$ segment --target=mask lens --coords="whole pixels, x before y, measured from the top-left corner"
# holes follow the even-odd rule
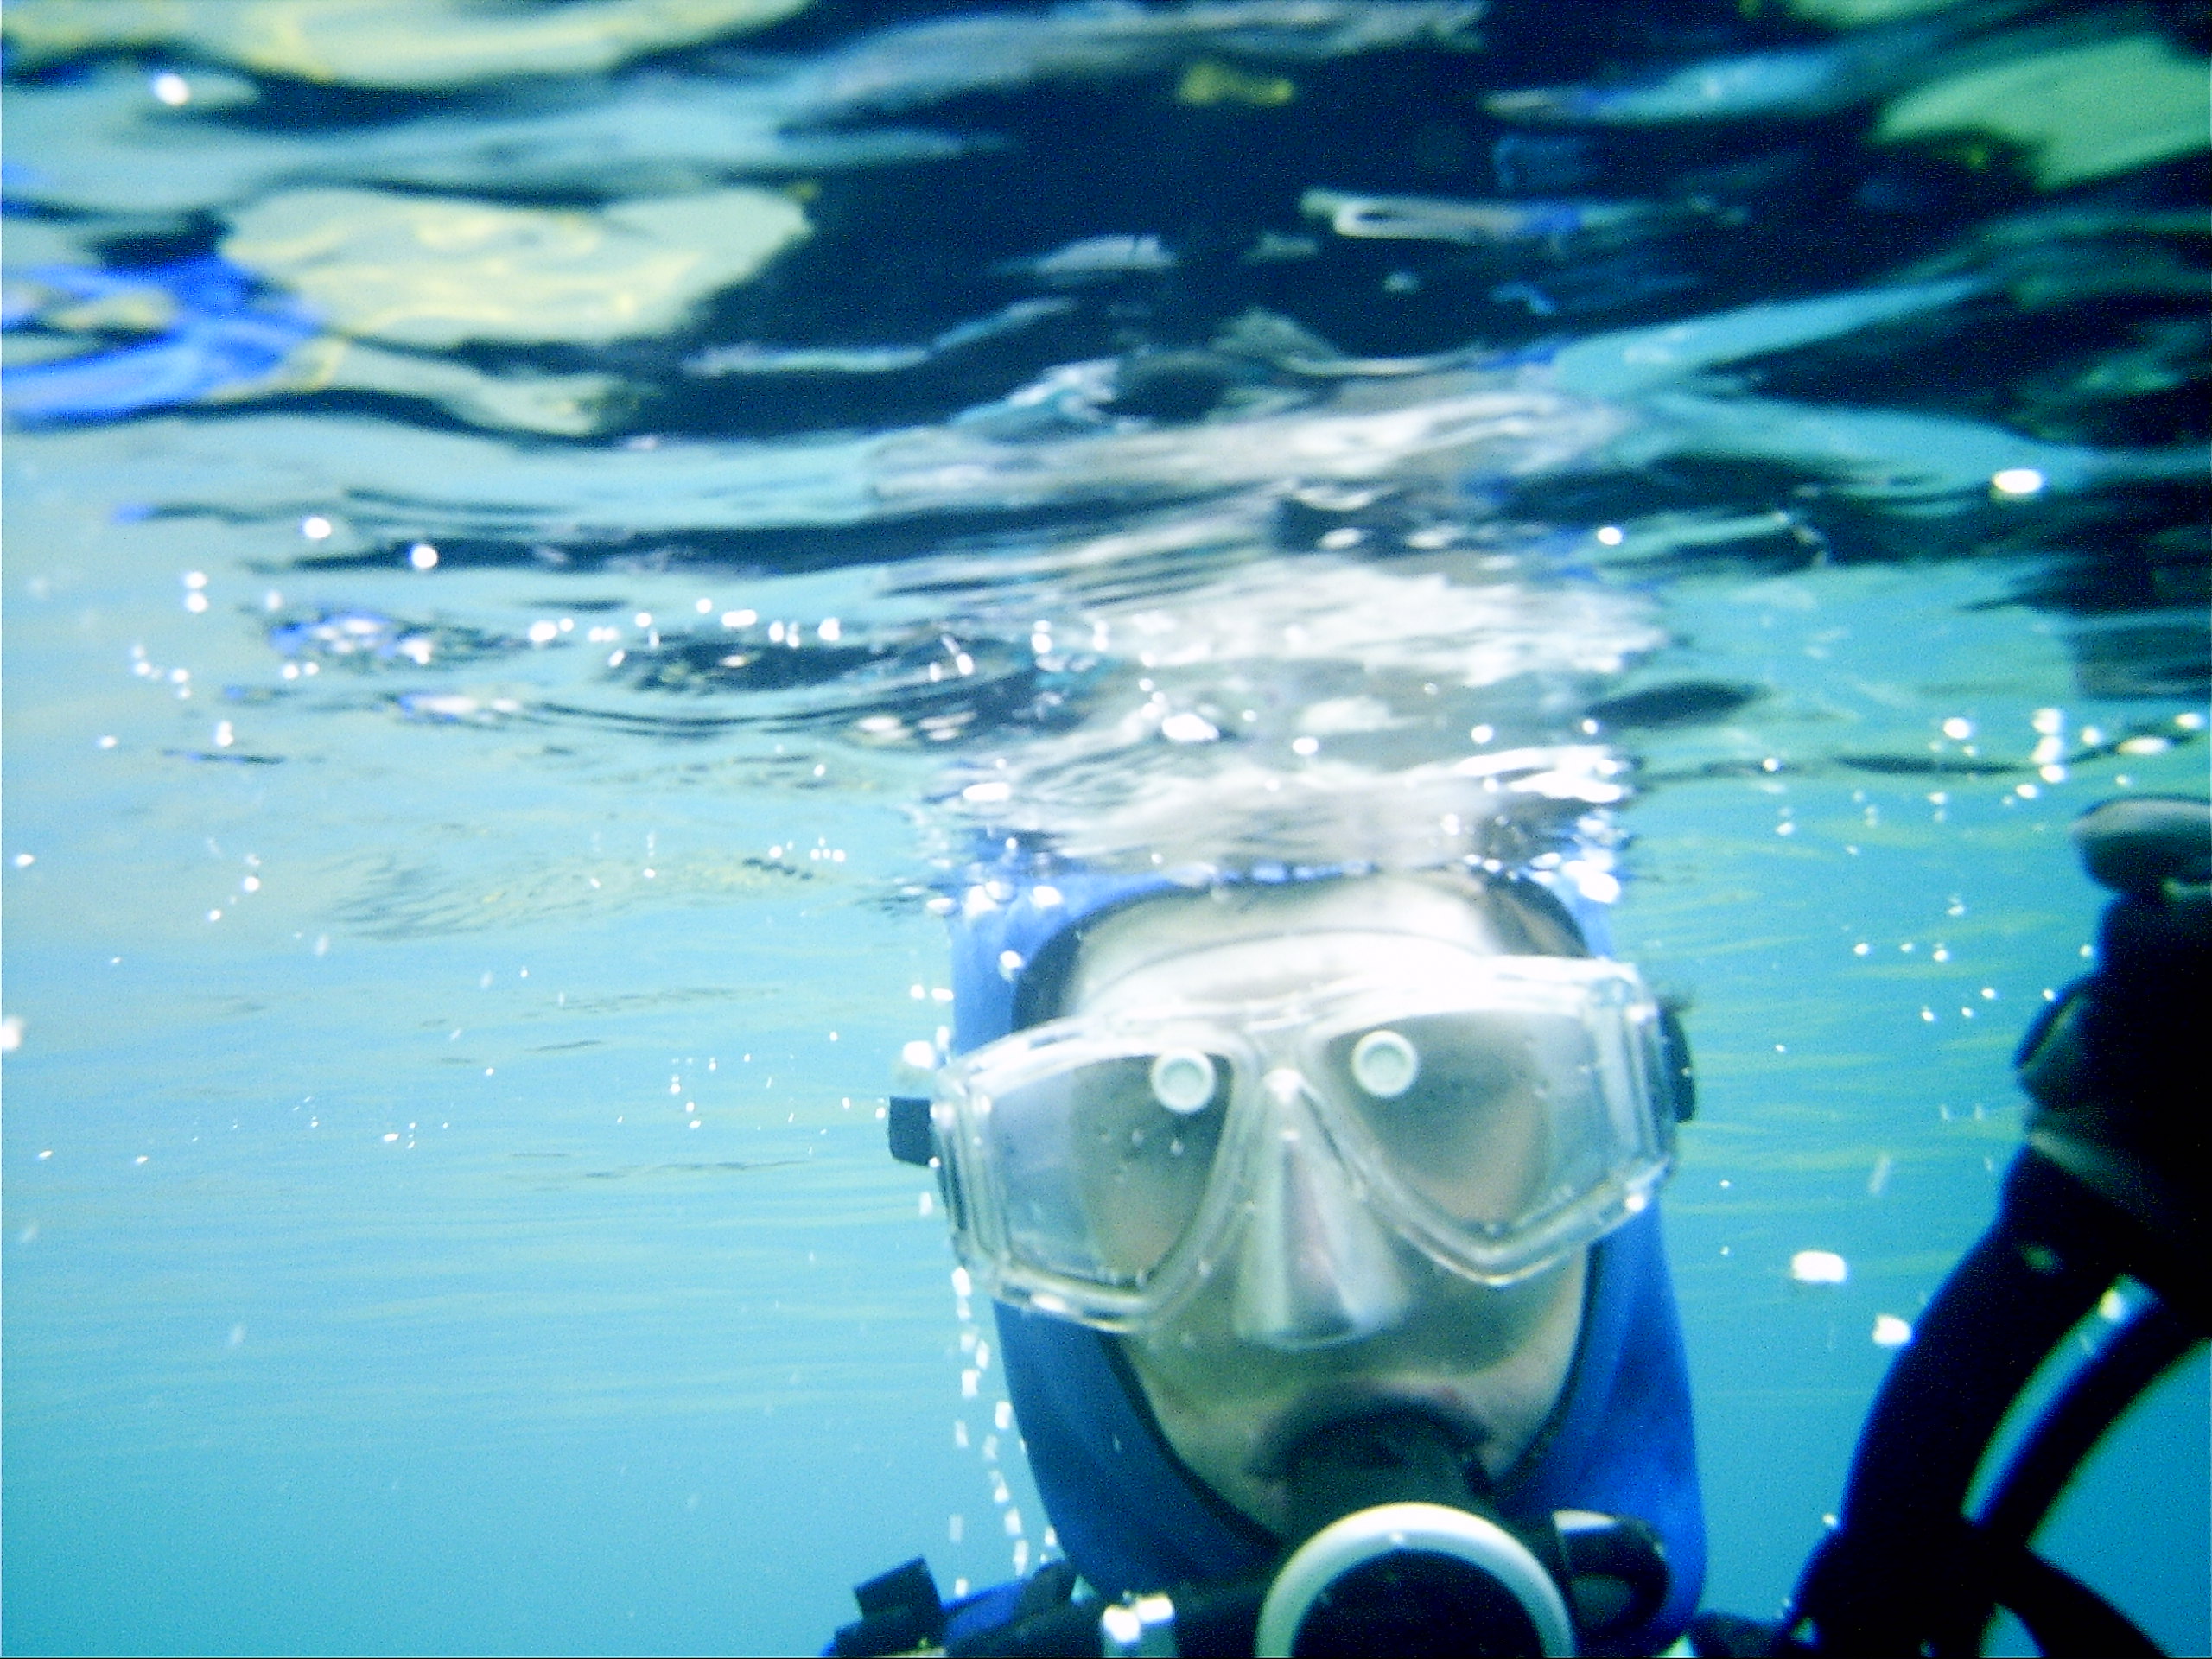
[[[1465,1012],[1402,1019],[1389,1029],[1338,1039],[1337,1061],[1360,1087],[1355,1096],[1362,1119],[1401,1180],[1454,1222],[1494,1235],[1527,1225],[1592,1189],[1604,1179],[1610,1163],[1611,1139],[1589,1033],[1580,1020],[1554,1014]]]
[[[1230,1068],[1227,1062],[1193,1049],[1100,1058],[994,1090],[986,1124],[997,1170],[1008,1245],[1016,1259],[1034,1268],[1099,1285],[1130,1288],[1141,1285],[1185,1233],[1202,1203],[1221,1137]]]

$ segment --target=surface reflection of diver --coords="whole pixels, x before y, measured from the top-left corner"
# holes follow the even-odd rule
[[[1686,1046],[1630,969],[1595,955],[1566,906],[1533,881],[1442,874],[1234,881],[1190,891],[1161,879],[999,868],[967,892],[956,930],[957,1060],[940,1071],[934,1100],[893,1106],[893,1151],[937,1167],[962,1261],[995,1297],[1010,1395],[1066,1560],[945,1608],[918,1560],[870,1583],[834,1650],[849,1653],[1655,1653],[1681,1638],[1697,1606],[1705,1554],[1681,1341],[1651,1200],[1691,1098]],[[2202,1253],[2202,1134],[2160,1096],[2190,1001],[2203,995],[2209,815],[2200,804],[2130,801],[2084,822],[2091,872],[2124,893],[2107,916],[2101,965],[2029,1039],[2022,1077],[2039,1103],[1999,1224],[1937,1297],[1876,1404],[1836,1533],[1808,1570],[1786,1630],[1708,1613],[1679,1652],[1974,1653],[1995,1605],[2012,1607],[2047,1649],[2152,1650],[2119,1613],[2025,1549],[2027,1537],[2103,1427],[2203,1332],[2202,1299],[2180,1275]],[[1981,1452],[2035,1365],[2123,1272],[2160,1294],[2047,1414],[1978,1522],[1959,1513]]]

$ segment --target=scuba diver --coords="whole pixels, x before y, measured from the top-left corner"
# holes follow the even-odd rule
[[[1997,1606],[2012,1608],[2046,1650],[2157,1651],[2119,1611],[2026,1546],[2075,1465],[2136,1395],[2203,1338],[2203,1128],[2172,1109],[2185,1014],[2202,1008],[2212,916],[2212,814],[2202,803],[2137,798],[2107,804],[2075,830],[2090,874],[2113,889],[2096,969],[2045,1011],[2018,1061],[2034,1106],[1997,1222],[1932,1302],[1871,1413],[1840,1516],[1779,1626],[1699,1609],[1705,1552],[1684,1356],[1655,1202],[1694,1093],[1681,1026],[1605,947],[1602,914],[1548,872],[1265,869],[1200,884],[1058,868],[1016,849],[973,875],[954,912],[956,1031],[931,1099],[892,1102],[893,1153],[936,1170],[960,1261],[994,1299],[1007,1387],[1033,1471],[1065,1558],[946,1606],[920,1560],[858,1586],[861,1618],[836,1633],[835,1654],[1974,1653]],[[2121,1274],[2155,1294],[2046,1413],[1976,1518],[1960,1513],[1984,1448],[2035,1367]]]

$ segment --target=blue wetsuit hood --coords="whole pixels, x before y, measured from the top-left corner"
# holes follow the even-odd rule
[[[1567,1389],[1538,1442],[1500,1484],[1497,1497],[1509,1517],[1538,1520],[1567,1507],[1636,1517],[1655,1527],[1665,1543],[1671,1580],[1668,1599],[1642,1629],[1607,1645],[1620,1651],[1654,1652],[1673,1643],[1697,1609],[1705,1569],[1705,1541],[1682,1337],[1655,1206],[1592,1246],[1581,1333]],[[996,1305],[1001,1361],[1033,1473],[1065,1555],[1089,1583],[1107,1597],[1245,1576],[1263,1568],[1279,1545],[1196,1479],[1169,1448],[1113,1338],[1085,1326]],[[1177,885],[1164,876],[1063,870],[1046,877],[984,877],[954,914],[955,1052],[964,1052],[1014,1030],[1022,978],[1040,951],[1076,922]],[[1580,918],[1586,934],[1603,919]]]

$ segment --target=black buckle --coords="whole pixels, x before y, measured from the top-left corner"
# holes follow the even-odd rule
[[[944,1610],[938,1586],[925,1559],[918,1557],[855,1586],[853,1592],[863,1618],[836,1630],[830,1651],[838,1656],[881,1656],[905,1653],[939,1643],[945,1627]]]
[[[931,1121],[931,1103],[928,1098],[893,1096],[887,1101],[887,1128],[890,1153],[895,1160],[927,1168],[935,1156]]]

